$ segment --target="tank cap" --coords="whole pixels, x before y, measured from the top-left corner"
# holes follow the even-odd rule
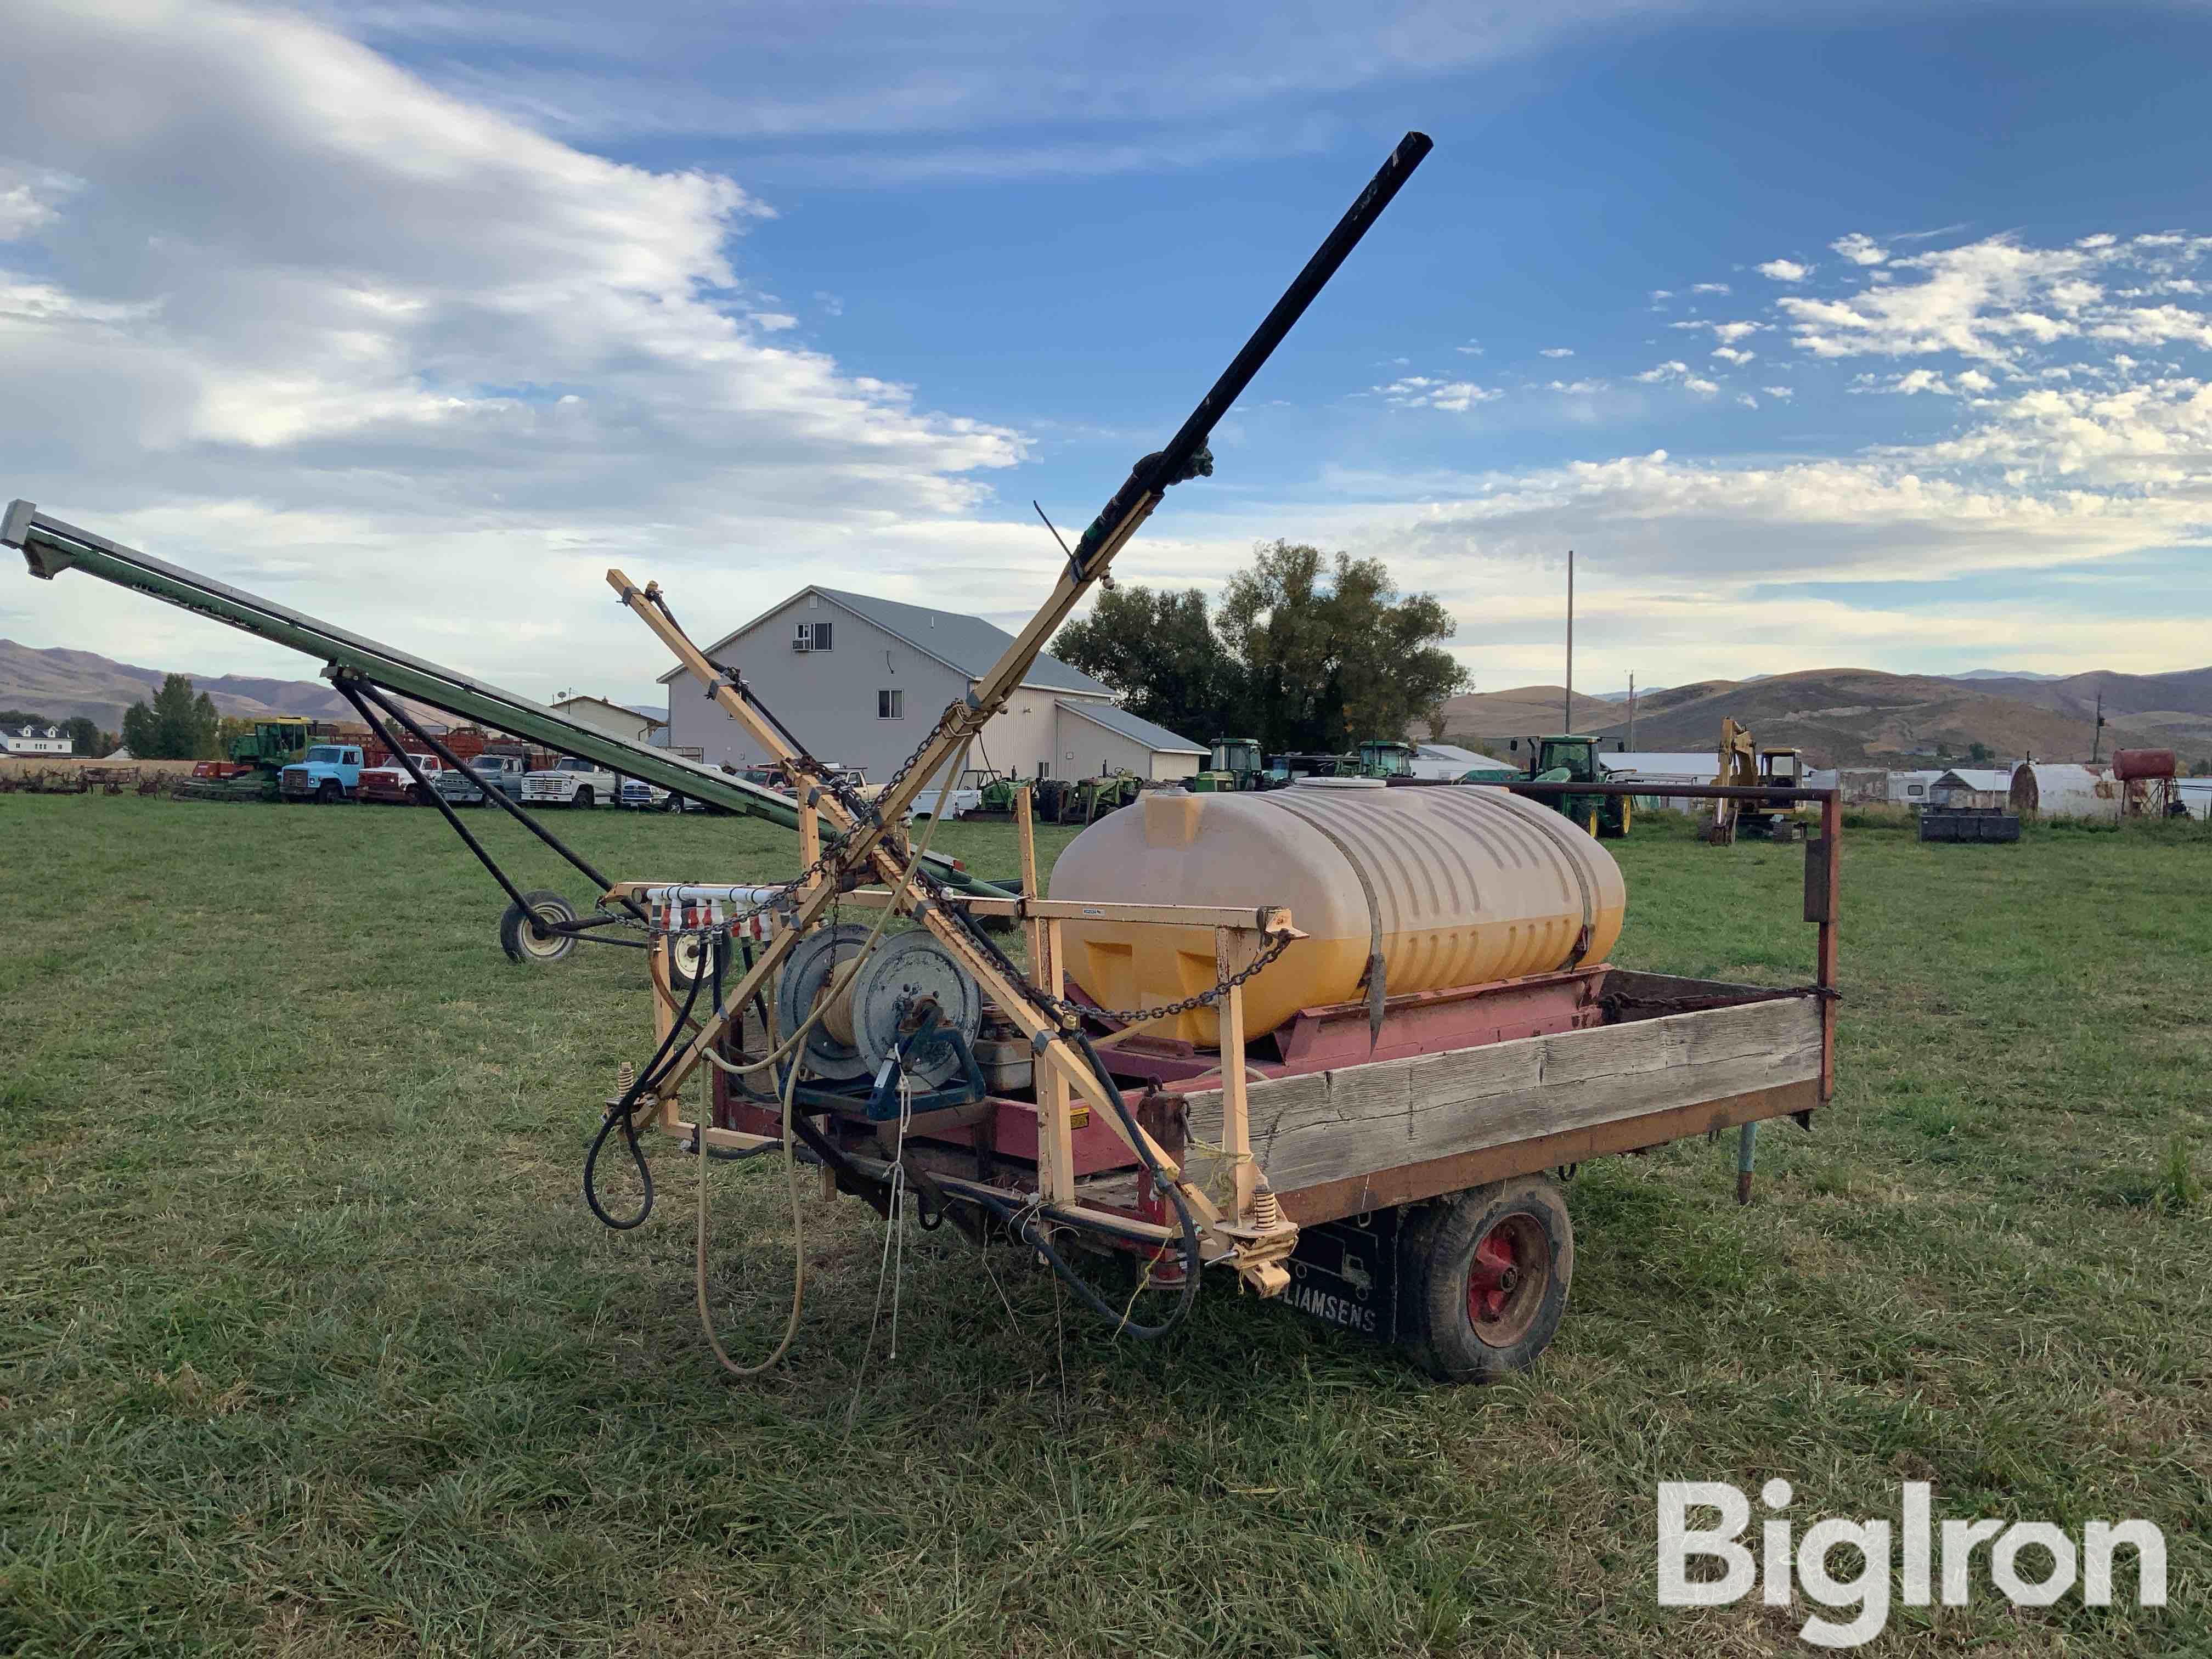
[[[1297,788],[1342,789],[1381,789],[1388,787],[1387,781],[1379,778],[1307,776],[1293,779],[1291,787]]]

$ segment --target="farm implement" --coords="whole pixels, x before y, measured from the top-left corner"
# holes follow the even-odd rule
[[[986,725],[1173,486],[1212,474],[1209,435],[1431,149],[1408,134],[1164,447],[1142,458],[1075,544],[1036,614],[884,784],[865,792],[816,757],[744,678],[695,643],[660,584],[609,570],[612,592],[783,775],[790,797],[574,726],[550,711],[15,506],[4,530],[40,576],[76,567],[311,653],[394,753],[444,753],[393,699],[399,695],[797,830],[795,867],[774,882],[607,878],[499,797],[594,884],[589,914],[551,894],[520,892],[436,793],[425,790],[509,896],[502,942],[521,961],[554,960],[587,939],[641,948],[652,995],[648,1057],[619,1071],[584,1163],[586,1202],[611,1229],[641,1227],[655,1205],[644,1133],[657,1127],[694,1159],[700,1316],[719,1362],[740,1376],[773,1365],[796,1332],[805,1288],[801,1164],[885,1218],[1021,1245],[1121,1334],[1158,1338],[1187,1318],[1207,1269],[1323,1321],[1397,1343],[1437,1378],[1480,1380],[1532,1363],[1558,1328],[1571,1275],[1574,1236],[1559,1174],[1588,1158],[1735,1127],[1745,1197],[1757,1124],[1789,1115],[1805,1125],[1832,1091],[1837,814],[1832,793],[1808,857],[1806,919],[1819,924],[1819,982],[1782,990],[1625,971],[1607,961],[1627,903],[1621,872],[1597,839],[1536,794],[1620,795],[1604,783],[1393,788],[1382,776],[1307,775],[1269,791],[1145,789],[1106,811],[1097,791],[1046,882],[1035,854],[1037,789],[996,778],[1020,851],[1018,890],[990,888],[934,854],[915,803],[962,781]],[[709,1164],[766,1156],[778,1160],[790,1195],[794,1281],[781,1340],[756,1364],[732,1361],[714,1331],[707,1283]],[[599,1169],[626,1156],[640,1180],[635,1209],[610,1209]],[[1134,1280],[1104,1289],[1097,1268],[1117,1260]],[[1022,960],[1000,945],[992,927],[1019,930]]]

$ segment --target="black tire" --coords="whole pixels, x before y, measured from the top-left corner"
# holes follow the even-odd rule
[[[571,933],[545,932],[536,922],[574,922],[577,915],[572,905],[561,895],[545,889],[524,893],[527,911],[510,902],[498,926],[501,945],[512,961],[544,966],[563,958],[575,948],[576,936]]]
[[[1524,1176],[1466,1191],[1425,1208],[1413,1221],[1403,1240],[1406,1329],[1400,1340],[1411,1358],[1434,1378],[1449,1382],[1487,1382],[1529,1367],[1553,1339],[1565,1310],[1573,1267],[1573,1230],[1564,1196],[1556,1183],[1543,1176]]]
[[[337,804],[342,800],[343,793],[343,787],[337,781],[326,779],[320,783],[314,798],[318,804],[325,805]]]
[[[421,786],[410,783],[406,793],[405,804],[410,806],[420,807],[427,804],[427,798]]]
[[[595,805],[595,794],[591,786],[581,786],[576,791],[571,803],[574,806],[588,809]]]
[[[666,798],[662,809],[665,812],[672,814],[680,814],[683,808],[683,798],[672,793]]]

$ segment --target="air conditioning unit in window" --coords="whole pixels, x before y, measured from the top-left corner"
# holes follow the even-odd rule
[[[824,622],[813,623],[803,623],[796,624],[793,647],[793,652],[829,651],[832,644],[832,623]]]
[[[800,624],[792,643],[792,648],[796,653],[806,653],[811,650],[811,642],[806,625]]]

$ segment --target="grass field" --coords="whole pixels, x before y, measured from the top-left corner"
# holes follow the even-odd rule
[[[690,1167],[664,1152],[662,1209],[636,1234],[608,1235],[582,1209],[577,1170],[618,1059],[640,1057],[645,1004],[634,953],[586,951],[551,971],[511,967],[494,943],[498,895],[429,812],[0,797],[0,983],[6,1018],[0,1146],[0,1650],[11,1653],[1273,1654],[1756,1655],[1791,1649],[1806,1607],[1661,1610],[1654,1600],[1654,1487],[1662,1479],[1791,1480],[1794,1518],[1895,1516],[1901,1480],[1934,1481],[1938,1516],[2154,1519],[2172,1549],[2170,1607],[2010,1610],[1978,1581],[1969,1607],[1895,1611],[1876,1652],[2106,1655],[2212,1651],[2212,1201],[2203,1195],[2212,1067],[2212,837],[2039,831],[2018,847],[1920,847],[1893,829],[1847,832],[1840,1097],[1808,1138],[1785,1124],[1762,1137],[1757,1203],[1734,1205],[1732,1148],[1698,1143],[1585,1167],[1571,1188],[1578,1264],[1566,1324],[1538,1370],[1482,1391],[1425,1387],[1388,1354],[1216,1285],[1183,1334],[1152,1347],[1109,1340],[1012,1253],[980,1263],[949,1231],[907,1240],[896,1359],[881,1340],[863,1371],[884,1231],[863,1206],[809,1201],[811,1293],[794,1353],[765,1381],[730,1383],[704,1351],[691,1305]],[[1656,820],[1618,848],[1632,899],[1618,961],[1660,970],[1783,981],[1809,975],[1795,848],[1706,849]],[[713,1170],[723,1335],[740,1358],[764,1352],[781,1324],[791,1259],[776,1173],[764,1163]],[[790,839],[739,820],[564,821],[616,874],[727,879],[781,873]],[[1012,868],[1004,826],[947,826],[941,843],[990,875]],[[556,866],[533,848],[516,860],[550,885]]]

